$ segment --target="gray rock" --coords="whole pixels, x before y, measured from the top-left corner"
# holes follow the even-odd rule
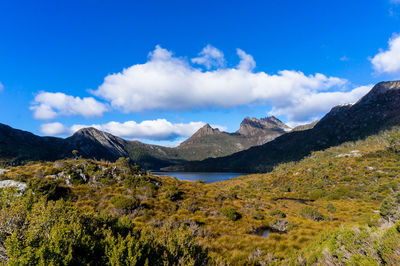
[[[22,192],[24,192],[25,191],[27,187],[26,183],[22,182],[18,182],[13,180],[2,180],[4,181],[0,181],[0,189],[3,188],[7,188],[14,187],[18,190]]]
[[[0,169],[0,175],[1,175],[9,171],[10,170],[4,169]]]
[[[272,222],[271,221],[270,228],[274,231],[283,233],[287,232],[288,228],[290,224],[289,223],[286,219],[279,219]]]

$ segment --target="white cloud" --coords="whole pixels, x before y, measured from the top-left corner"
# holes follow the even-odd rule
[[[384,51],[382,50],[371,59],[372,64],[374,69],[379,73],[384,73],[395,74],[400,73],[400,35],[394,35],[389,41],[389,46],[388,50]]]
[[[171,52],[158,46],[150,53],[148,62],[131,66],[120,73],[112,74],[106,77],[103,84],[92,93],[109,101],[113,107],[127,113],[149,110],[188,110],[196,108],[204,108],[213,107],[228,108],[252,104],[268,104],[283,115],[296,117],[296,115],[288,112],[294,109],[299,99],[317,99],[328,96],[332,98],[329,102],[338,103],[343,100],[354,100],[353,92],[347,92],[343,90],[347,83],[345,79],[334,77],[328,77],[322,74],[306,75],[299,71],[292,71],[286,70],[280,71],[276,74],[268,74],[264,72],[252,72],[255,66],[255,62],[252,56],[239,49],[237,53],[241,60],[237,67],[231,68],[221,68],[211,71],[206,71],[190,66],[186,59],[174,57]],[[341,93],[325,94],[336,90]]]
[[[74,125],[68,128],[58,122],[54,123],[44,124],[41,127],[41,133],[48,135],[65,135],[72,134],[82,128],[93,127],[120,137],[132,139],[163,140],[172,140],[181,137],[188,137],[195,133],[200,128],[206,124],[203,122],[175,123],[170,122],[165,119],[158,119],[156,120],[148,120],[138,123],[134,121],[127,121],[123,123],[113,121],[108,123],[103,124],[81,125]],[[226,128],[221,126],[212,126],[217,127],[221,130],[226,130]]]
[[[86,117],[91,117],[100,116],[107,111],[107,106],[99,102],[92,97],[81,98],[79,97],[75,97],[61,93],[40,92],[35,98],[30,108],[34,113],[34,117],[37,119],[52,119],[60,115],[68,116],[75,115],[80,115]]]
[[[199,53],[199,57],[191,59],[192,63],[197,63],[195,64],[203,65],[208,69],[212,68],[213,67],[223,67],[225,66],[225,62],[224,55],[220,50],[210,45],[208,45]]]
[[[272,108],[272,109],[268,114],[277,116],[284,115],[288,118],[287,124],[292,127],[301,124],[312,122],[320,118],[321,114],[328,113],[333,106],[345,103],[352,103],[357,101],[369,91],[374,85],[369,85],[367,86],[361,86],[347,92],[337,91],[332,92],[310,93],[301,95],[297,98],[292,98],[293,102],[289,104]]]
[[[0,92],[4,89],[4,85],[0,82]]]
[[[71,130],[62,124],[58,122],[54,122],[56,123],[52,123],[42,124],[40,128],[40,131],[44,134],[49,136],[66,135],[70,134]]]
[[[190,136],[205,124],[201,122],[180,123],[174,124],[170,122],[165,119],[158,119],[156,120],[147,120],[140,123],[136,123],[135,121],[128,121],[123,123],[117,122],[111,122],[104,124],[91,125],[91,126],[100,130],[105,131],[117,136],[133,139],[142,139],[161,140],[174,139],[179,136]],[[71,128],[74,132],[80,129],[89,126],[83,125],[75,125]]]
[[[236,67],[240,70],[249,71],[249,72],[253,70],[255,68],[256,64],[252,56],[248,54],[246,54],[243,50],[239,49],[237,49],[237,53],[240,59],[241,59],[238,66]]]

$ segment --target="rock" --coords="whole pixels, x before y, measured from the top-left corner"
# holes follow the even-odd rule
[[[0,181],[0,189],[3,188],[7,188],[14,187],[18,190],[22,192],[24,192],[25,191],[27,187],[26,183],[22,182],[18,182],[13,180],[2,180],[4,181]]]
[[[286,233],[290,224],[289,223],[286,219],[279,219],[270,223],[270,227],[272,231],[283,233]]]
[[[336,156],[335,157],[335,158],[350,157],[361,157],[361,155],[358,150],[354,150],[350,152],[351,153],[340,154]]]
[[[0,175],[1,175],[9,171],[10,170],[4,169],[0,169]]]

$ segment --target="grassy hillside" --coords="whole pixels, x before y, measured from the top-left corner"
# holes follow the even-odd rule
[[[400,152],[400,129],[396,128],[356,142],[350,142],[314,153],[300,161],[282,164],[269,173],[244,176],[227,181],[209,184],[181,181],[168,177],[158,177],[142,171],[121,159],[114,163],[100,162],[82,159],[29,164],[11,168],[0,177],[4,180],[10,179],[27,183],[27,189],[22,195],[11,189],[0,189],[0,258],[12,264],[28,264],[33,261],[52,262],[63,264],[81,262],[117,265],[149,263],[154,264],[179,264],[198,265],[219,263],[235,265],[294,264],[398,264],[400,248],[399,227],[395,225],[400,216]],[[265,229],[270,231],[268,237],[259,236]]]

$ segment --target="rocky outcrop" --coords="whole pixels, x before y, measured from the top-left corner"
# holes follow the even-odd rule
[[[289,223],[286,219],[278,219],[273,221],[272,221],[269,226],[272,232],[286,233],[287,232],[290,224]]]
[[[25,191],[27,187],[26,183],[22,182],[18,182],[13,180],[2,180],[4,181],[0,181],[0,189],[7,188],[16,188],[18,191],[23,192]]]

